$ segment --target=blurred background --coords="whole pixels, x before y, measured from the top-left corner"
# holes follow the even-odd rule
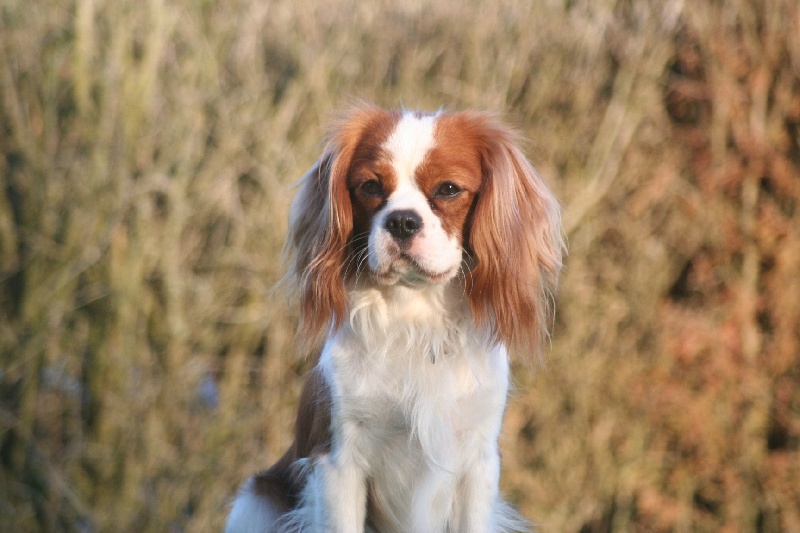
[[[293,183],[319,155],[326,122],[358,97],[391,107],[498,110],[530,140],[526,152],[562,200],[569,247],[551,345],[539,370],[518,368],[503,435],[503,490],[543,532],[800,532],[800,4],[794,0],[602,0],[365,2],[360,0],[4,0],[0,6],[0,530],[19,532],[219,532],[236,487],[247,475],[272,463],[287,446],[302,375],[311,362],[292,350],[295,308],[270,289],[281,273],[280,255]]]

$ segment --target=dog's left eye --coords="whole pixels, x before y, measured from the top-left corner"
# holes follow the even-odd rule
[[[435,196],[440,197],[448,198],[453,197],[457,195],[463,191],[459,187],[452,183],[447,182],[442,184],[437,188],[435,192]]]
[[[380,182],[376,180],[368,180],[361,185],[360,188],[363,192],[369,196],[379,196],[383,195],[383,188]]]

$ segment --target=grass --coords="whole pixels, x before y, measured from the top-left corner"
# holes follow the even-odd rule
[[[520,367],[504,431],[504,488],[529,518],[551,532],[798,532],[800,524],[800,207],[800,7],[790,0],[709,2],[599,0],[595,2],[367,2],[156,0],[141,3],[104,0],[6,1],[0,13],[0,529],[19,532],[156,531],[219,531],[235,488],[245,476],[275,460],[286,445],[302,373],[309,363],[293,353],[294,307],[269,291],[281,273],[279,259],[293,183],[320,153],[324,125],[334,112],[358,97],[393,107],[498,109],[532,141],[526,151],[562,199],[570,252],[559,295],[557,321],[546,366],[533,375]]]

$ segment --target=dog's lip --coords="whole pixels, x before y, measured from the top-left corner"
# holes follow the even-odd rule
[[[389,262],[386,268],[373,272],[378,282],[387,285],[398,283],[402,283],[412,285],[416,285],[421,283],[430,284],[437,284],[451,279],[458,267],[457,266],[442,272],[434,272],[420,265],[419,261],[412,256],[403,251]]]

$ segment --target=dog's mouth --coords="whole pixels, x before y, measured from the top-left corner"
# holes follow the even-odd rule
[[[371,273],[376,282],[382,285],[391,285],[400,284],[413,286],[422,285],[434,285],[443,283],[448,281],[455,276],[458,270],[457,266],[443,272],[436,272],[427,268],[411,255],[402,252],[388,262],[385,268],[379,268]]]

